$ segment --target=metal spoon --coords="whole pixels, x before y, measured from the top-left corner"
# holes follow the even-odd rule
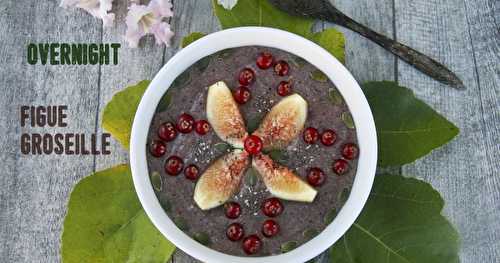
[[[451,86],[457,89],[465,89],[463,82],[451,71],[442,64],[418,51],[398,42],[378,33],[363,25],[357,22],[340,11],[336,8],[327,0],[268,0],[274,5],[280,9],[293,15],[316,19],[326,20],[337,24],[347,28],[369,39],[400,58],[420,71],[440,82]]]

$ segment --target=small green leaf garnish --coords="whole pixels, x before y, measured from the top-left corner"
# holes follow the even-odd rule
[[[350,193],[350,189],[346,187],[346,188],[343,189],[339,195],[339,198],[341,203],[345,203],[348,199]]]
[[[174,223],[180,230],[187,231],[189,228],[189,226],[187,222],[184,218],[180,217],[176,217],[173,221],[174,221]]]
[[[156,109],[157,112],[162,112],[166,110],[170,105],[172,96],[171,93],[171,89],[167,90],[160,100]]]
[[[167,213],[171,211],[171,205],[170,201],[166,200],[162,200],[160,203],[165,212],[167,212]]]
[[[342,96],[341,95],[338,91],[338,90],[334,88],[329,91],[329,99],[331,103],[335,105],[339,105],[342,104],[343,100]]]
[[[281,246],[281,252],[284,253],[288,252],[294,249],[298,246],[298,243],[295,241],[290,241],[283,243]]]
[[[347,128],[351,129],[355,129],[354,122],[350,113],[348,112],[344,112],[341,114],[341,118]]]
[[[208,246],[211,242],[210,238],[207,233],[203,232],[198,232],[200,233],[196,233],[193,235],[193,239],[194,239],[198,242],[206,246]]]
[[[195,67],[201,72],[202,72],[207,68],[210,63],[212,58],[211,56],[208,56],[201,59],[197,62],[196,61]]]
[[[247,130],[249,134],[253,133],[258,127],[262,121],[263,117],[263,115],[257,115],[252,118],[250,118],[247,122],[246,127],[247,125]]]
[[[330,224],[333,221],[337,214],[337,210],[334,208],[331,209],[331,210],[326,213],[328,214],[326,214],[324,219],[326,224]]]
[[[181,46],[183,48],[187,46],[193,42],[205,36],[206,35],[205,33],[197,32],[192,32],[192,33],[186,36],[182,39]]]
[[[155,191],[161,191],[162,189],[162,182],[161,177],[159,172],[155,171],[153,171],[150,177],[151,183]]]
[[[224,59],[228,58],[228,57],[232,56],[235,50],[233,49],[227,49],[223,50],[218,53],[218,57]]]
[[[314,80],[319,82],[326,83],[328,81],[328,77],[321,71],[319,70],[315,70],[310,73],[310,77]]]
[[[318,235],[319,233],[319,231],[315,229],[307,229],[303,232],[303,236],[308,240],[312,239]]]
[[[219,154],[228,152],[231,148],[231,147],[228,143],[222,142],[218,143],[217,142],[214,146],[215,149]]]
[[[291,61],[293,64],[299,68],[301,68],[307,64],[307,61],[304,59],[300,57],[296,56],[294,56]]]
[[[257,171],[252,167],[250,167],[247,171],[245,177],[245,183],[250,186],[255,186],[257,182],[258,178]]]
[[[172,84],[173,85],[169,88],[174,88],[180,87],[186,84],[187,84],[190,79],[190,69],[192,68],[189,68],[189,69],[180,74],[174,81]]]
[[[283,164],[287,162],[289,159],[289,157],[286,151],[274,149],[274,150],[269,151],[268,153],[271,158],[272,159],[276,162]]]

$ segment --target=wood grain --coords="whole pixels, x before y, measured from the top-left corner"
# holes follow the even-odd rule
[[[460,75],[467,87],[467,91],[459,92],[446,88],[404,64],[399,65],[399,82],[413,89],[417,95],[451,120],[461,129],[461,133],[454,141],[413,164],[403,168],[404,175],[419,177],[429,182],[440,191],[446,202],[445,213],[456,226],[462,237],[462,249],[460,255],[463,262],[496,262],[499,258],[500,234],[498,221],[500,208],[499,147],[500,122],[499,115],[499,48],[498,25],[495,25],[494,11],[488,1],[475,0],[457,1],[439,1],[418,0],[414,1],[396,1],[396,26],[399,40],[415,47],[445,63]]]
[[[101,25],[93,18],[82,12],[71,12],[58,7],[58,1],[0,1],[0,59],[1,63],[0,74],[0,117],[1,121],[0,130],[0,158],[3,170],[0,180],[0,262],[59,262],[59,249],[60,237],[68,196],[73,186],[78,180],[92,172],[93,160],[91,156],[68,156],[64,155],[34,156],[20,154],[20,133],[43,132],[76,132],[90,134],[94,132],[98,88],[97,84],[98,66],[58,66],[28,65],[26,61],[26,45],[31,42],[100,42]],[[68,127],[56,129],[20,127],[19,110],[21,105],[69,105]]]

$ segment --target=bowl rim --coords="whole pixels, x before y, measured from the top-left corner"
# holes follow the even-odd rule
[[[195,41],[179,51],[161,68],[147,88],[140,102],[135,115],[132,127],[130,143],[130,162],[134,185],[139,199],[147,215],[158,230],[177,247],[199,260],[206,262],[256,263],[265,261],[270,263],[291,262],[304,262],[320,254],[342,237],[359,215],[370,193],[376,171],[377,155],[377,139],[374,119],[368,103],[359,85],[344,65],[323,48],[313,42],[295,34],[278,29],[263,27],[237,27],[216,32],[205,36]],[[223,49],[243,46],[263,46],[280,49],[298,56],[306,60],[327,75],[337,88],[343,97],[349,109],[355,124],[360,152],[358,162],[358,167],[348,199],[335,218],[323,231],[314,238],[289,252],[283,254],[260,257],[245,257],[229,255],[204,246],[193,239],[178,228],[162,208],[156,196],[149,177],[146,155],[147,138],[150,125],[160,99],[170,86],[175,78],[200,59]]]

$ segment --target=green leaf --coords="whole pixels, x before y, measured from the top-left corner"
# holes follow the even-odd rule
[[[444,263],[458,262],[459,238],[458,234],[451,224],[441,214],[444,202],[438,192],[425,182],[412,178],[407,178],[396,175],[377,175],[371,194],[362,212],[356,221],[341,239],[336,242],[330,249],[330,262],[339,263],[347,262],[368,263],[407,263],[411,262]]]
[[[319,70],[315,70],[310,73],[310,76],[313,80],[324,83],[328,81],[328,77],[321,71]]]
[[[171,256],[175,248],[152,224],[144,212],[135,193],[129,168],[125,165],[120,165],[103,171],[97,172],[81,180],[75,187],[70,196],[67,213],[64,222],[61,253],[63,263],[97,262],[166,262]]]
[[[427,154],[434,149],[447,143],[459,133],[459,129],[455,125],[439,114],[422,101],[416,98],[411,90],[400,86],[393,82],[382,81],[384,82],[369,82],[363,85],[364,91],[373,112],[377,131],[379,154],[379,166],[401,165],[412,162],[421,157]]]
[[[341,117],[341,119],[347,128],[352,129],[356,128],[355,127],[354,122],[350,113],[348,112],[342,112]]]
[[[344,35],[340,32],[332,28],[330,28],[321,32],[313,34],[312,40],[322,47],[324,48],[337,58],[341,63],[345,63],[345,40]]]
[[[252,133],[256,130],[257,130],[260,124],[261,123],[264,116],[264,114],[259,114],[248,120],[246,125],[248,133]]]
[[[273,149],[267,153],[270,157],[272,159],[276,162],[283,164],[290,159],[286,151],[285,150]]]
[[[175,224],[180,230],[187,231],[189,228],[189,226],[187,222],[184,218],[180,217],[177,217],[173,220]]]
[[[245,178],[245,183],[250,186],[255,186],[258,180],[258,177],[257,172],[253,167],[249,167],[246,173]]]
[[[288,252],[294,249],[298,246],[298,243],[295,241],[290,241],[283,243],[281,246],[281,252],[284,253]]]
[[[228,152],[231,148],[231,146],[227,143],[223,142],[219,142],[221,143],[216,143],[214,146],[215,149],[219,154]]]
[[[324,221],[328,224],[329,224],[333,221],[337,214],[337,210],[334,208],[333,207],[330,211],[329,210],[325,216]]]
[[[130,86],[115,94],[110,102],[105,106],[102,121],[102,127],[108,131],[114,138],[118,140],[123,147],[128,148],[129,146],[131,128],[136,111],[143,94],[150,82],[149,80],[144,80],[133,86]]]
[[[215,13],[224,29],[228,28],[244,26],[263,26],[281,29],[287,31],[300,35],[316,43],[324,48],[342,62],[344,62],[345,54],[345,39],[342,33],[332,28],[316,33],[312,32],[314,20],[296,16],[292,16],[276,8],[266,0],[239,0],[235,7],[230,10],[224,9],[221,5],[217,4],[217,0],[212,0]]]
[[[153,171],[150,177],[151,183],[153,187],[156,191],[161,191],[162,189],[162,182],[161,177],[159,172],[155,171]]]
[[[156,112],[161,112],[166,110],[169,106],[171,102],[172,98],[172,94],[170,89],[168,90],[167,90],[160,100],[160,101],[156,109]]]
[[[207,233],[203,232],[198,232],[200,233],[196,233],[193,235],[193,239],[194,239],[198,242],[206,246],[210,244],[211,242],[210,238]]]
[[[331,89],[329,92],[329,99],[332,104],[336,105],[340,105],[343,101],[343,99],[341,95],[338,91],[337,89]]]
[[[192,33],[184,37],[181,42],[181,47],[183,48],[187,46],[193,42],[205,36],[206,35],[205,33],[197,32],[192,32]]]
[[[312,239],[317,236],[320,232],[318,230],[314,229],[307,229],[303,232],[303,236],[308,240]]]

